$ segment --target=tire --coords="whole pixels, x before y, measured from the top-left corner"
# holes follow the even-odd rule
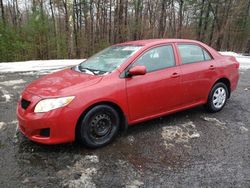
[[[208,97],[208,100],[205,106],[208,112],[216,113],[217,112],[221,111],[224,107],[226,103],[229,96],[229,92],[227,87],[224,83],[220,82],[219,82],[215,84],[211,90]]]
[[[99,105],[94,107],[85,114],[85,115],[80,121],[77,128],[77,134],[76,132],[77,140],[81,143],[86,146],[86,147],[95,149],[106,145],[112,141],[116,136],[120,127],[120,120],[118,112],[110,106],[106,105]]]

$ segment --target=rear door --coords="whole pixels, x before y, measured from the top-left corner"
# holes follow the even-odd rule
[[[150,49],[141,55],[131,66],[142,65],[146,66],[147,72],[145,75],[139,76],[134,76],[130,78],[126,78],[127,97],[128,101],[130,116],[131,121],[135,121],[168,111],[177,107],[180,105],[180,71],[179,66],[176,66],[174,51],[172,45],[166,45],[162,46],[158,46]]]
[[[202,102],[206,101],[209,92],[212,85],[218,76],[219,74],[219,66],[207,50],[201,46],[197,44],[187,43],[178,43],[177,47],[181,64],[180,68],[181,68],[182,77],[181,84],[183,95],[183,104],[184,106]]]

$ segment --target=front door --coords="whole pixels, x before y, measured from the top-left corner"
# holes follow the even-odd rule
[[[181,101],[180,82],[181,78],[179,66],[176,66],[174,54],[173,50],[172,45],[165,45],[152,48],[141,55],[131,66],[144,65],[148,71],[145,75],[126,78],[127,97],[128,101],[130,118],[131,121],[138,121],[141,119],[148,118],[174,109],[181,105]]]

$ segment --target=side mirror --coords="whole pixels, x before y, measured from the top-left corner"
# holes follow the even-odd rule
[[[136,66],[135,66],[129,69],[128,74],[128,76],[131,76],[144,75],[146,74],[146,67],[144,66],[140,66],[142,65],[138,66],[140,65]]]

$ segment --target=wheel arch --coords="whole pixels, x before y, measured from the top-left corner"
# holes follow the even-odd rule
[[[227,97],[230,98],[231,94],[231,83],[229,79],[225,77],[223,77],[217,80],[216,81],[211,88],[213,88],[214,85],[220,82],[225,84],[227,87],[229,96]]]
[[[117,104],[113,102],[109,101],[100,101],[102,102],[97,102],[91,105],[83,111],[78,119],[77,123],[75,127],[75,136],[77,136],[80,124],[81,121],[84,117],[90,110],[96,106],[101,105],[107,105],[113,108],[118,112],[120,120],[121,120],[121,124],[120,124],[121,126],[119,131],[121,132],[126,131],[126,130],[128,126],[127,120],[126,116],[121,107]]]

